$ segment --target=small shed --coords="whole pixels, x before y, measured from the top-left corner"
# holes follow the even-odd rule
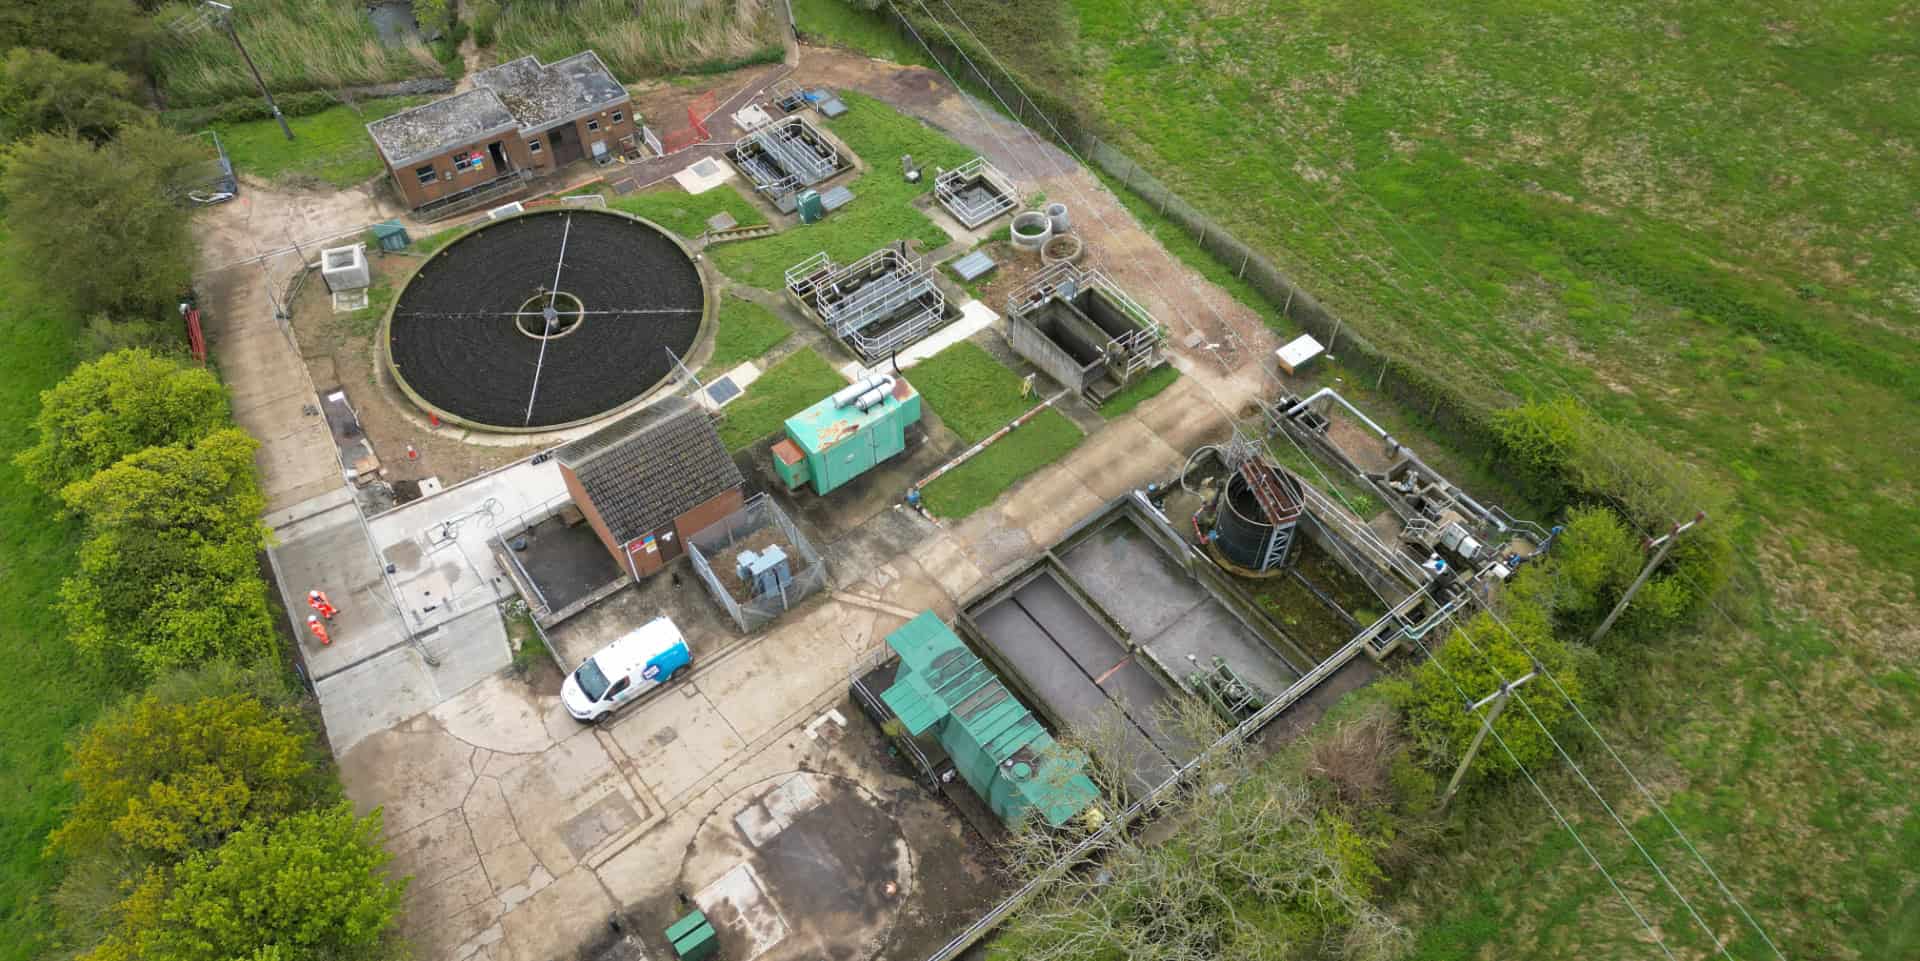
[[[685,398],[673,397],[619,420],[600,431],[559,448],[557,455],[561,475],[571,496],[615,560],[636,579],[645,578],[684,553],[686,538],[742,507],[744,478],[731,458],[706,412]]]
[[[904,378],[882,375],[865,378],[808,407],[785,421],[786,438],[776,443],[772,451],[775,470],[791,491],[809,483],[819,495],[832,491],[906,449],[906,429],[921,419],[921,398]]]
[[[913,737],[933,729],[962,777],[1005,824],[1013,825],[1032,812],[1057,828],[1092,805],[1100,793],[1084,772],[1086,758],[1060,748],[1032,714],[935,614],[926,610],[885,639],[902,661],[894,683],[880,697]]]

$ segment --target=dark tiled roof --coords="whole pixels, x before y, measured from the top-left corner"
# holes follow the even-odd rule
[[[676,397],[628,416],[591,435],[561,447],[558,452],[559,461],[573,471],[616,540],[622,542],[663,527],[683,513],[725,491],[743,486],[744,479],[726,450],[706,412],[685,399]]]

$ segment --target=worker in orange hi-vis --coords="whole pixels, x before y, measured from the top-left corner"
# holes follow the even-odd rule
[[[339,611],[333,606],[325,593],[316,589],[309,592],[308,602],[311,608],[321,617],[330,622]]]
[[[308,615],[307,627],[323,646],[330,645],[330,636],[325,624],[318,615]]]

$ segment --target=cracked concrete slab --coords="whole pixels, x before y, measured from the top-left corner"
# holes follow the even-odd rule
[[[616,910],[616,905],[591,870],[577,868],[564,874],[505,914],[502,919],[503,936],[494,955],[502,961],[552,961],[556,958],[571,956],[579,943],[599,936]]]
[[[691,697],[672,692],[638,706],[608,732],[623,755],[621,762],[657,798],[667,803],[688,791],[747,745],[709,699],[699,692],[697,681]]]

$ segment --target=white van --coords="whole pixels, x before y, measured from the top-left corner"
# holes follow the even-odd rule
[[[597,721],[647,691],[674,680],[691,664],[690,650],[683,636],[670,619],[662,615],[618,639],[586,660],[564,680],[561,693],[562,701],[570,715],[583,722]]]

